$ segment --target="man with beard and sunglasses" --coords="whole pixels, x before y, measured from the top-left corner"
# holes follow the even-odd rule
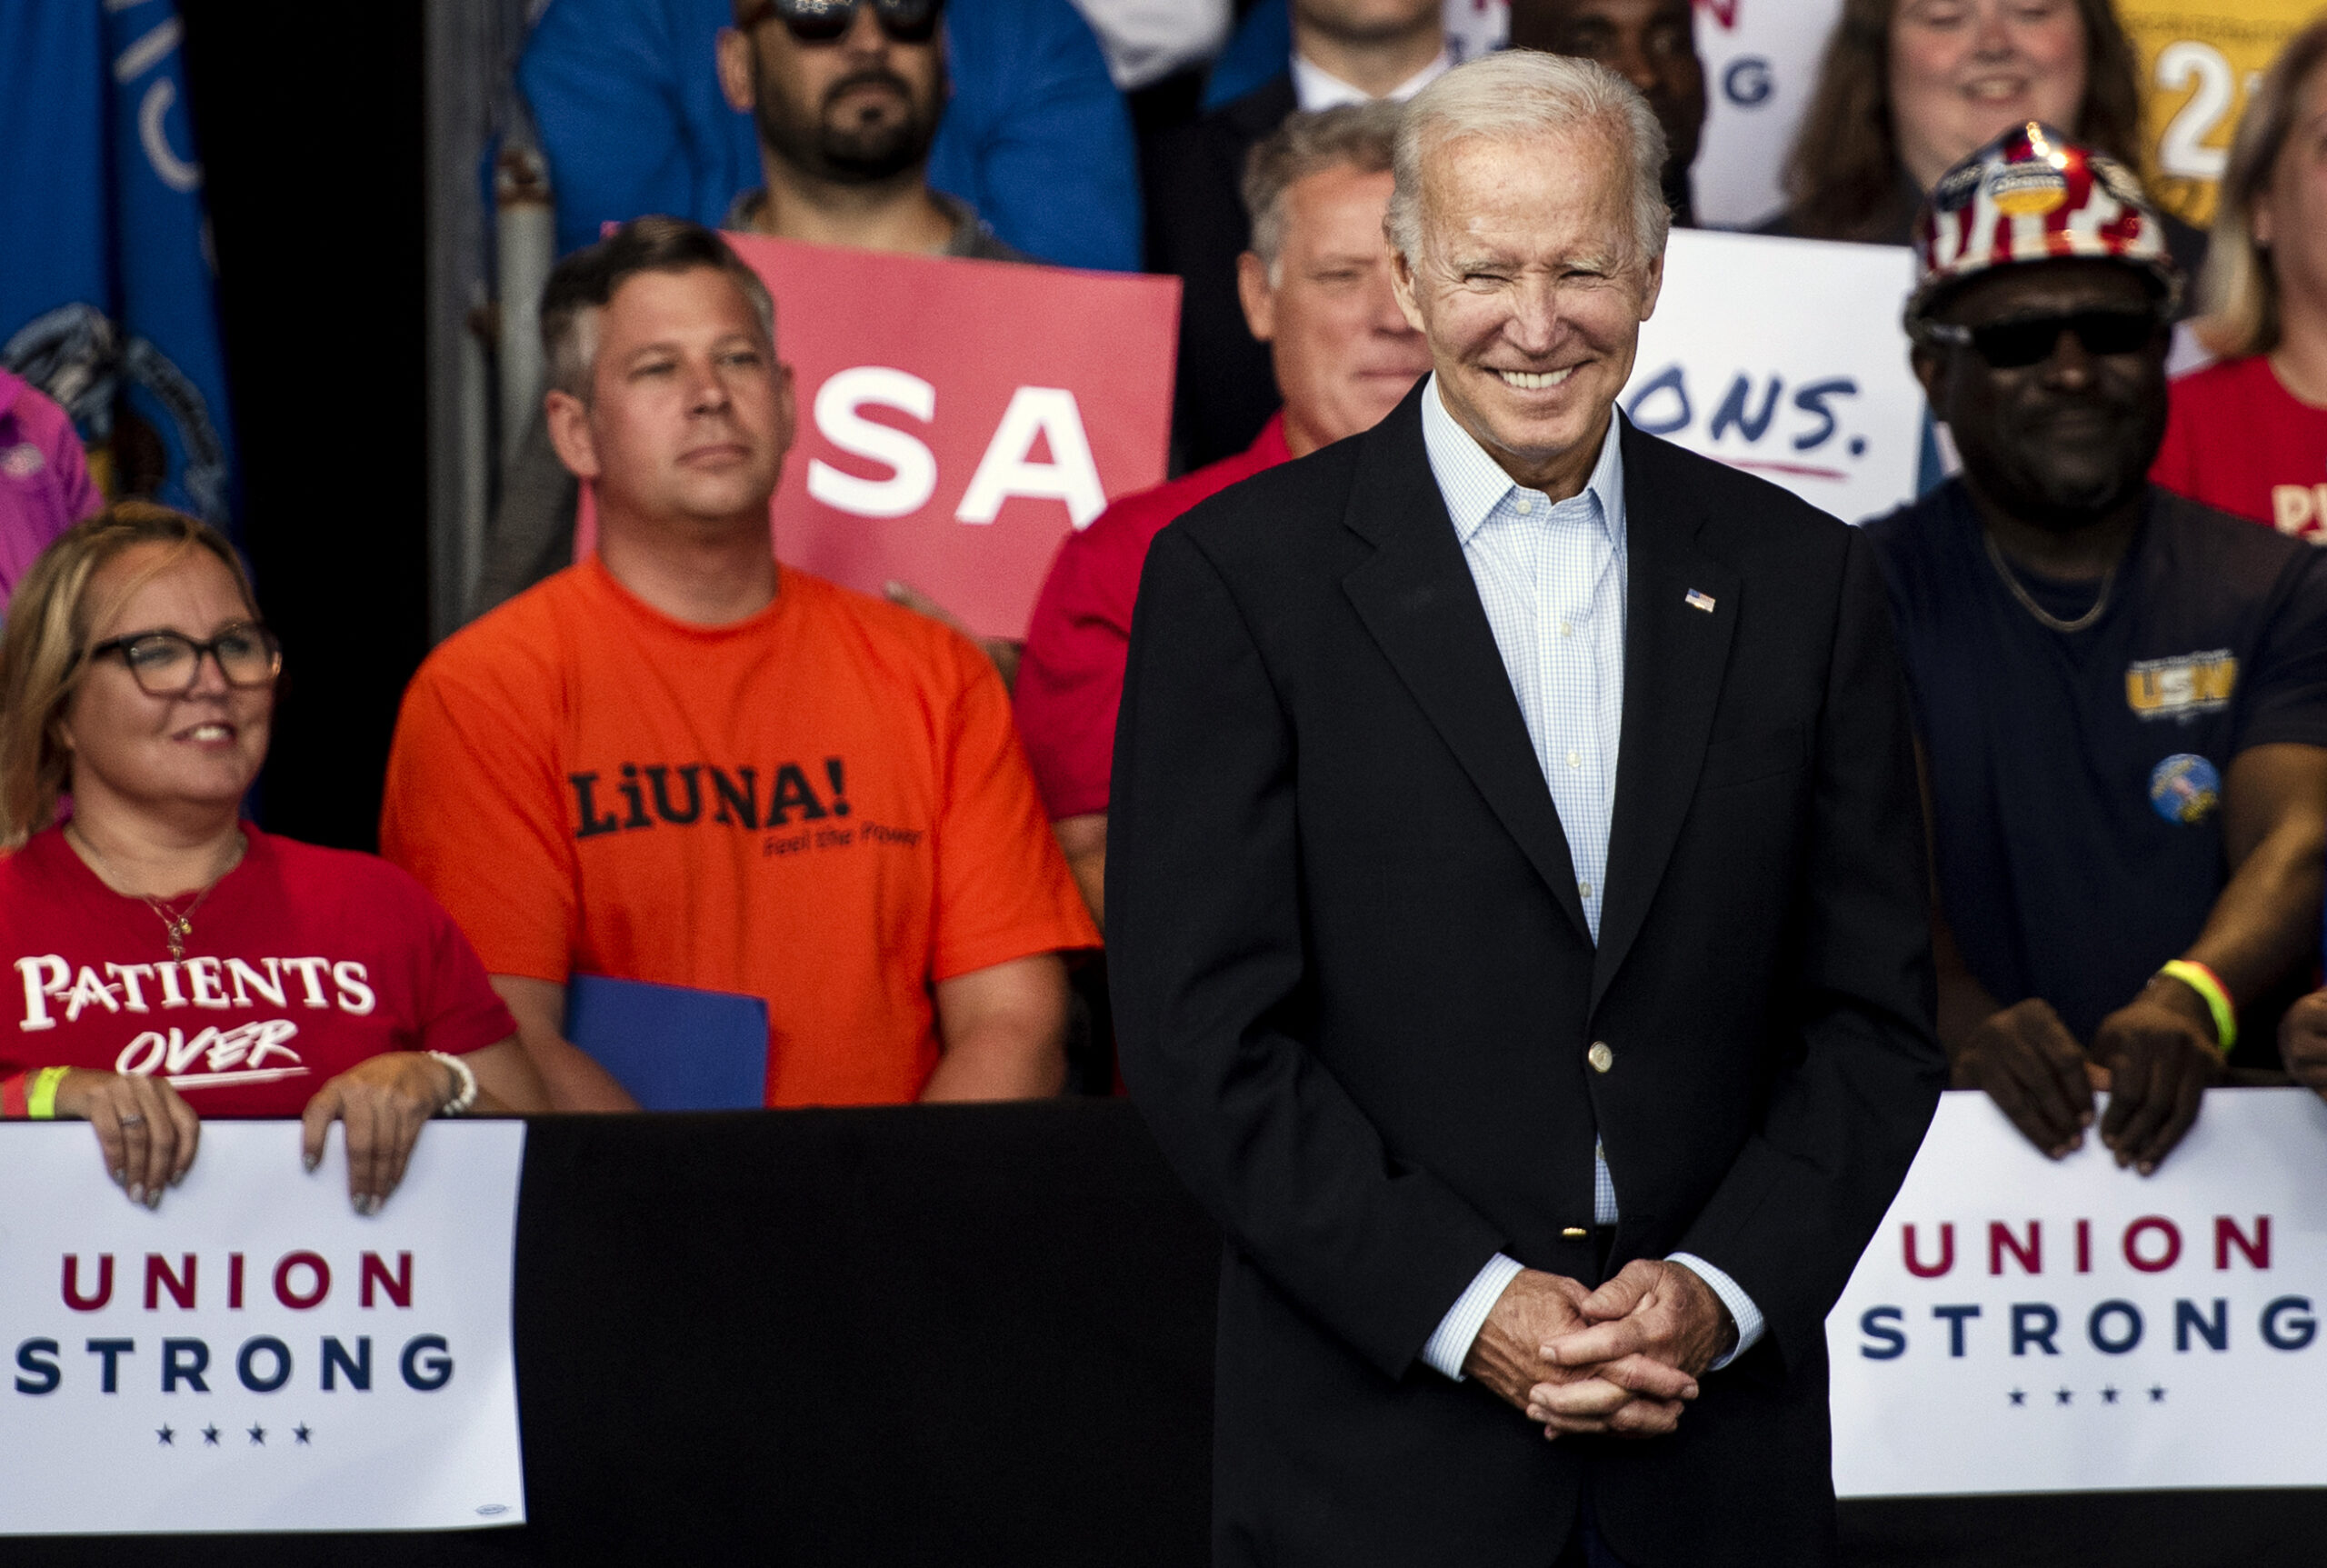
[[[730,106],[754,115],[764,185],[739,196],[722,226],[813,243],[1004,260],[1024,260],[1023,254],[995,237],[966,202],[932,188],[927,178],[930,155],[949,90],[940,29],[942,0],[735,0],[735,25],[718,35],[717,60],[721,86]]]
[[[528,38],[516,79],[536,123],[555,191],[558,250],[566,253],[596,240],[605,225],[651,213],[670,213],[715,226],[739,195],[762,181],[760,134],[748,96],[731,104],[719,75],[715,40],[737,20],[732,0],[553,0]],[[1069,0],[951,0],[935,34],[949,88],[928,160],[929,183],[973,205],[1003,239],[1054,265],[1134,271],[1141,263],[1141,216],[1132,122],[1095,36]],[[845,0],[789,7],[811,25],[853,15],[858,7]]]
[[[944,0],[734,0],[734,25],[715,35],[719,85],[730,107],[753,116],[763,185],[735,196],[721,226],[815,244],[1021,262],[1031,259],[997,237],[966,201],[934,188],[928,180],[933,148],[948,99]],[[537,418],[511,460],[486,542],[474,608],[480,614],[572,563],[579,485],[554,452],[546,424]],[[898,600],[952,622],[951,615],[902,584]]]
[[[2095,1119],[2094,1088],[2110,1091],[2096,1133],[2119,1164],[2150,1174],[2196,1120],[2203,1090],[2243,1066],[2273,1067],[2277,1021],[2313,973],[2327,843],[2327,565],[2314,549],[2160,490],[2145,477],[2165,428],[2167,329],[2181,285],[2158,215],[2125,167],[2033,122],[1980,149],[1941,178],[1915,228],[1921,280],[1905,314],[1915,371],[1962,456],[1961,475],[1865,529],[1887,575],[1917,719],[1932,834],[1942,1035],[1956,1087],[1984,1088],[2034,1144],[2057,1159],[2081,1145]]]

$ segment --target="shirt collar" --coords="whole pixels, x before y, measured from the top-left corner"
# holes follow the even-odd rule
[[[1459,539],[1466,545],[1508,494],[1518,487],[1495,460],[1444,407],[1434,371],[1423,391],[1422,416],[1426,454]],[[1618,418],[1613,410],[1592,474],[1579,497],[1593,501],[1599,525],[1614,539],[1621,534],[1624,475]]]
[[[1295,53],[1292,56],[1290,68],[1298,108],[1306,113],[1345,105],[1360,105],[1374,101],[1374,96],[1345,82]],[[1439,54],[1420,71],[1383,95],[1387,101],[1404,102],[1453,66],[1450,51],[1443,47]]]

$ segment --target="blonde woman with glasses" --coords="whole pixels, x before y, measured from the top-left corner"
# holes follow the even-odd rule
[[[2220,191],[2209,262],[2202,278],[2197,336],[2219,361],[2174,382],[2167,434],[2151,475],[2160,484],[2210,505],[2319,544],[2327,544],[2327,16],[2293,36],[2255,89],[2235,135]]]
[[[0,641],[0,957],[22,984],[7,991],[15,1028],[0,1027],[0,1115],[89,1120],[112,1177],[134,1202],[155,1207],[195,1162],[201,1117],[301,1117],[310,1173],[334,1119],[345,1124],[352,1201],[359,1213],[375,1213],[400,1180],[423,1124],[433,1115],[545,1109],[539,1081],[514,1040],[514,1026],[464,937],[417,883],[374,857],[311,846],[266,834],[240,818],[242,804],[265,759],[283,656],[232,546],[210,527],[163,507],[125,501],[73,527],[41,554],[16,590]]]

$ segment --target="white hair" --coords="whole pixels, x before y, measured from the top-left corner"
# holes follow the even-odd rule
[[[1424,165],[1430,154],[1453,142],[1472,139],[1513,142],[1582,129],[1598,128],[1628,154],[1636,261],[1643,265],[1663,253],[1672,221],[1661,184],[1668,146],[1661,125],[1642,95],[1620,75],[1596,62],[1526,49],[1512,49],[1484,55],[1445,73],[1409,101],[1393,154],[1394,189],[1384,221],[1388,239],[1412,267],[1419,265],[1423,228]]]

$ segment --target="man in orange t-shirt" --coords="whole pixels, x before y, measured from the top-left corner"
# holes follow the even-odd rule
[[[766,290],[714,234],[674,219],[637,221],[561,264],[545,291],[541,322],[554,385],[544,401],[560,458],[598,491],[601,550],[450,637],[424,664],[405,697],[389,764],[382,848],[444,902],[478,949],[560,1109],[630,1108],[630,1097],[562,1035],[564,985],[576,972],[762,996],[769,1005],[768,1104],[851,1104],[1045,1095],[1062,1084],[1067,989],[1063,953],[1098,942],[1049,829],[994,670],[976,646],[944,625],[774,563],[765,517],[794,421],[790,371],[776,361]]]

